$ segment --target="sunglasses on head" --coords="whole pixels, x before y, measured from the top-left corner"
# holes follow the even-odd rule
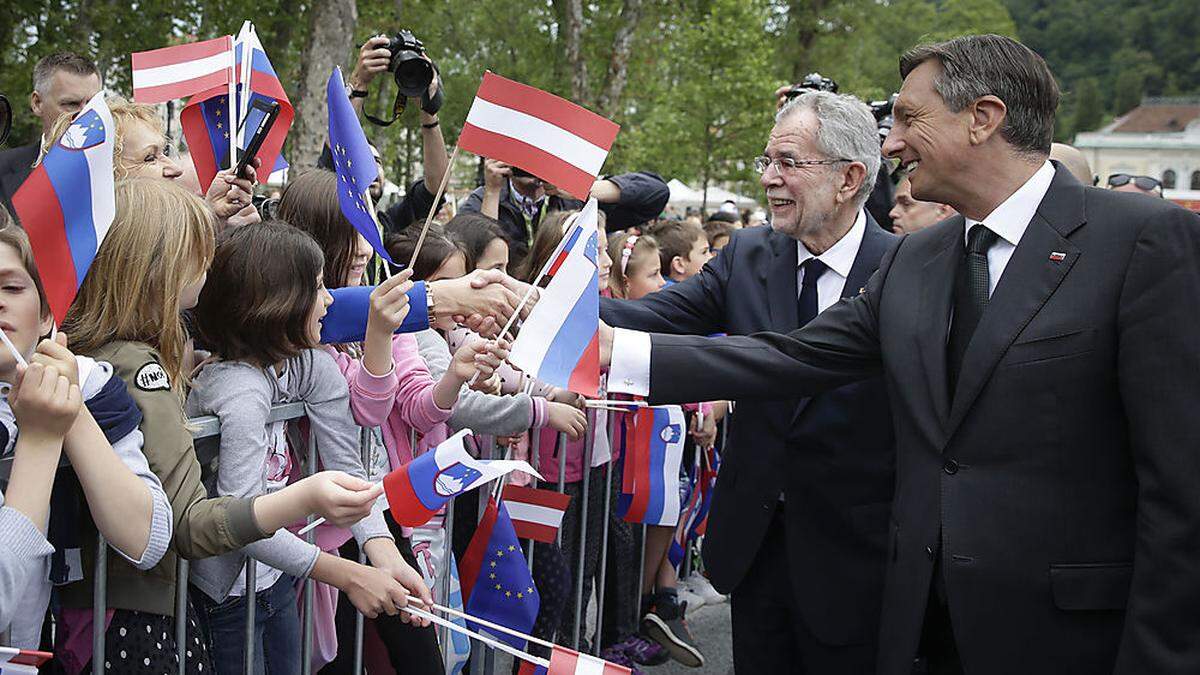
[[[1140,189],[1146,191],[1150,191],[1163,188],[1161,182],[1156,178],[1140,175],[1136,176],[1120,173],[1110,175],[1107,180],[1108,187],[1120,187],[1132,182]]]

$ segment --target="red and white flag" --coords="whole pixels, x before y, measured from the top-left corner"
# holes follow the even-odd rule
[[[131,54],[132,70],[133,98],[137,103],[154,104],[178,98],[185,98],[209,89],[228,84],[233,76],[235,61],[232,36],[224,36],[214,39]]]
[[[572,497],[568,495],[549,490],[507,485],[503,491],[503,500],[505,504],[517,537],[548,543],[556,541],[563,517]]]
[[[566,648],[555,645],[552,654],[548,671],[548,675],[630,675],[632,672],[630,668],[617,665],[587,654],[582,654]]]
[[[582,200],[586,200],[619,130],[619,125],[576,104],[538,89],[505,78],[490,72],[485,73],[459,137],[461,147],[475,154],[507,162],[531,173]]]

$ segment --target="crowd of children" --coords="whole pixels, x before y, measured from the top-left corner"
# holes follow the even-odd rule
[[[328,673],[351,672],[356,610],[366,616],[370,672],[443,673],[443,659],[434,627],[401,611],[411,599],[426,607],[435,599],[430,584],[446,567],[443,513],[421,529],[400,527],[380,499],[379,479],[464,427],[538,466],[544,487],[572,495],[558,542],[533,546],[533,575],[542,599],[534,635],[568,645],[582,632],[575,582],[581,569],[585,605],[603,588],[599,646],[581,634],[580,644],[630,668],[675,660],[700,667],[704,657],[688,632],[677,570],[668,557],[676,527],[631,525],[616,513],[620,479],[611,473],[623,450],[609,435],[617,412],[585,408],[583,398],[507,366],[508,336],[485,339],[458,325],[445,307],[434,313],[433,283],[494,270],[532,282],[579,213],[556,211],[543,218],[520,269],[508,270],[509,244],[503,229],[486,214],[462,213],[429,231],[412,266],[375,286],[361,338],[322,345],[322,323],[335,289],[362,285],[376,253],[340,212],[335,174],[317,169],[294,177],[279,199],[274,220],[236,227],[250,183],[223,173],[204,199],[183,188],[153,109],[113,99],[109,104],[116,127],[116,217],[62,326],[55,326],[26,236],[6,215],[0,234],[0,326],[24,361],[0,349],[0,440],[13,460],[0,511],[0,528],[10,545],[0,559],[0,624],[16,647],[50,647],[63,672],[81,673],[100,660],[109,672],[175,672],[181,646],[188,673],[242,673],[247,603],[257,607],[252,635],[255,673],[298,673],[302,640],[298,590],[304,578],[315,581],[313,663]],[[597,229],[600,294],[635,300],[699,272],[726,231],[674,220],[607,234],[603,217]],[[714,444],[723,406],[687,405],[691,427],[680,483],[684,499],[694,484],[693,454]],[[109,558],[105,626],[93,626],[93,572],[99,534],[119,556]],[[476,525],[478,493],[458,498],[451,550],[460,558]],[[212,415],[222,429],[212,462],[199,459],[187,418]],[[414,333],[401,333],[415,281],[429,288],[429,327]],[[415,227],[387,241],[393,260],[410,260],[418,239]],[[272,419],[272,406],[302,403],[305,417],[298,425]],[[295,533],[311,513],[325,518],[312,543]],[[186,616],[175,617],[175,588],[190,584]],[[92,654],[92,631],[106,632],[104,654]],[[175,620],[186,620],[186,645],[176,645]],[[176,578],[178,556],[192,561],[187,579]],[[308,466],[309,441],[316,441],[316,465]],[[706,593],[688,584],[693,604]]]

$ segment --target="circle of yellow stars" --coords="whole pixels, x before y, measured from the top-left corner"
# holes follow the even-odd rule
[[[498,591],[503,591],[505,598],[511,598],[515,595],[518,600],[523,599],[528,595],[534,594],[534,588],[530,586],[523,591],[518,590],[514,593],[512,590],[506,589],[499,583],[494,583],[494,589]],[[495,554],[497,558],[503,558],[505,554],[505,549],[496,549]],[[494,582],[498,576],[494,571],[489,573],[489,580]],[[507,549],[508,553],[516,552],[516,546],[510,545]],[[492,569],[497,567],[497,561],[491,561],[489,564]]]

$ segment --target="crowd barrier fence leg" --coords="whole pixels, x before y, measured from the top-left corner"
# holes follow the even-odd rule
[[[307,577],[303,584],[302,626],[301,643],[301,673],[308,675],[311,671],[314,618],[314,595],[315,591],[314,582],[311,577]],[[308,444],[308,460],[306,470],[306,475],[312,475],[315,471],[317,463],[317,446],[315,433],[310,429]],[[315,529],[309,531],[306,535],[306,540],[310,543],[315,543],[316,534]],[[314,518],[310,515],[309,522]]]
[[[606,590],[607,558],[609,527],[609,521],[611,510],[611,496],[613,461],[611,454],[614,445],[615,427],[614,416],[609,413],[607,422],[609,427],[606,431],[609,437],[610,458],[606,466],[605,472],[601,546],[599,561],[599,571],[596,595],[597,599],[596,624],[592,653],[599,656],[603,625],[604,600]]]
[[[355,617],[353,662],[352,671],[353,675],[361,675],[363,671],[363,660],[365,617],[361,612],[355,611]],[[362,428],[360,434],[360,454],[368,482],[374,482],[373,468],[374,464],[371,444],[373,428]],[[358,557],[359,564],[367,564],[367,558],[365,552],[360,547]]]
[[[540,430],[535,429],[530,431],[530,462],[535,471],[539,470],[540,441],[541,437]],[[531,538],[528,542],[526,559],[531,574],[533,569],[534,551],[534,542]],[[536,481],[534,485],[536,488]]]
[[[175,635],[177,662],[177,675],[186,675],[187,642],[186,638],[188,597],[189,562],[181,556],[177,558],[176,573],[175,624]]]
[[[642,589],[645,579],[645,573],[646,545],[647,525],[643,523],[641,530],[640,546],[638,570],[638,582],[635,589],[634,614],[634,619],[635,625],[640,625],[641,619],[641,603]]]
[[[572,639],[572,649],[578,651],[585,608],[583,595],[586,561],[588,510],[589,502],[589,488],[594,437],[592,430],[595,420],[594,411],[588,411],[586,418],[584,452],[582,466],[582,475],[580,495],[579,553],[576,573],[575,596],[576,600]]]
[[[559,432],[556,437],[555,453],[558,457],[558,485],[557,490],[560,494],[565,492],[566,445],[566,436],[565,432]],[[560,527],[557,537],[557,542],[561,548],[562,539]]]
[[[102,675],[105,671],[105,655],[107,595],[107,543],[102,534],[97,534],[97,543],[94,573],[93,626],[93,640],[92,671],[93,675]]]
[[[243,655],[243,673],[247,674],[254,673],[255,649],[256,598],[257,584],[256,573],[257,561],[247,556],[245,567],[246,578],[244,599],[246,603],[244,635],[245,643]]]

